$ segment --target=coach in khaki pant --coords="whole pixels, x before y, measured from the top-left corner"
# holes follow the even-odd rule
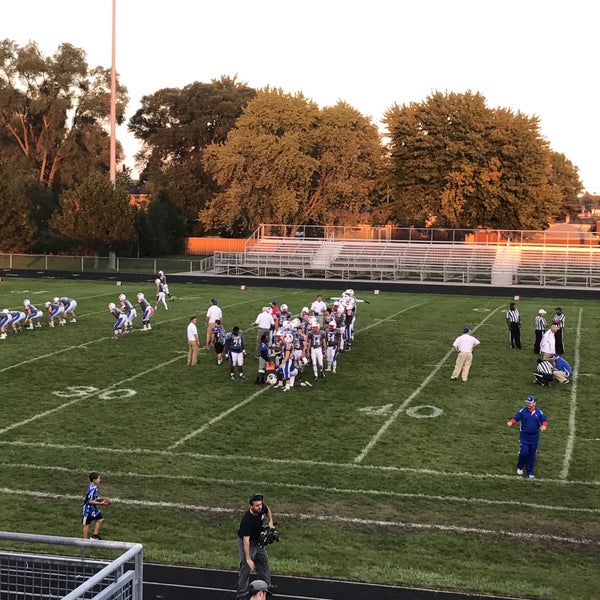
[[[189,323],[187,327],[188,353],[187,366],[193,366],[197,365],[197,361],[199,350],[199,344],[198,333],[196,323],[196,316],[192,316]]]
[[[459,375],[462,375],[462,381],[467,381],[472,361],[472,353],[474,348],[481,342],[472,335],[469,327],[465,327],[461,336],[457,337],[453,344],[454,349],[458,354],[453,372],[450,379],[455,381]]]

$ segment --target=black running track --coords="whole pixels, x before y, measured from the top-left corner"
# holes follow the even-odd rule
[[[274,599],[299,600],[491,600],[498,599],[507,600],[507,597],[463,594],[451,592],[413,589],[400,587],[368,584],[347,581],[277,576],[272,579]],[[238,572],[207,570],[203,569],[150,564],[144,564],[144,600],[234,600]]]

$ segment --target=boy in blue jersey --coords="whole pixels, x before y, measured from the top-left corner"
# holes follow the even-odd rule
[[[507,426],[511,427],[518,422],[520,423],[520,444],[517,465],[517,475],[522,476],[525,470],[530,479],[535,478],[534,469],[539,439],[540,431],[545,431],[548,425],[546,416],[542,410],[536,406],[536,396],[529,396],[526,401],[526,406],[522,408],[516,413],[512,419],[507,422]]]
[[[89,477],[90,482],[84,501],[82,512],[83,538],[87,540],[90,524],[94,521],[94,531],[91,537],[93,539],[100,539],[99,535],[99,531],[104,519],[98,507],[105,505],[104,500],[99,497],[99,491],[98,486],[101,480],[101,475],[97,472],[90,472]]]

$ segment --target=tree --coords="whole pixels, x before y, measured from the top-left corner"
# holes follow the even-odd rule
[[[188,232],[193,233],[198,224],[198,214],[212,197],[216,189],[211,177],[206,173],[202,162],[204,150],[211,143],[220,144],[224,142],[247,103],[256,94],[255,90],[233,78],[223,76],[218,80],[213,80],[209,83],[194,82],[182,88],[165,88],[142,98],[142,106],[130,120],[128,128],[143,144],[143,149],[137,159],[145,165],[140,178],[145,184],[144,192],[159,195],[179,210],[188,223]]]
[[[60,199],[60,209],[51,218],[50,225],[53,230],[69,242],[73,248],[85,252],[104,253],[110,250],[129,247],[135,236],[134,219],[135,209],[130,205],[128,192],[123,184],[118,179],[116,189],[102,174],[90,174],[76,189],[64,191]]]
[[[2,40],[0,44],[0,127],[3,131],[0,141],[11,144],[10,150],[14,156],[22,154],[37,171],[39,181],[49,188],[61,189],[79,183],[84,174],[98,170],[109,171],[109,137],[106,129],[110,114],[110,70],[99,67],[88,69],[84,51],[69,44],[62,44],[52,57],[44,57],[34,42],[21,47],[11,40]],[[117,86],[117,122],[122,122],[127,99],[125,87]]]
[[[362,208],[368,211],[381,167],[382,151],[376,127],[356,110],[344,103],[322,110],[300,93],[293,95],[267,88],[263,90],[249,103],[224,144],[211,144],[206,153],[205,166],[219,187],[219,192],[201,216],[207,228],[222,233],[242,235],[254,230],[261,223],[284,223],[345,224],[358,221]]]
[[[552,153],[539,131],[538,119],[504,109],[488,109],[483,96],[469,92],[462,94],[436,92],[421,104],[395,105],[386,112],[384,121],[389,131],[394,201],[390,213],[402,224],[429,222],[459,228],[473,228],[479,226],[514,229],[538,229],[544,227],[559,214],[563,196],[553,181]]]
[[[35,195],[37,183],[32,173],[27,171],[15,172],[0,162],[0,252],[28,252],[34,247],[38,234],[38,228],[32,217],[35,207]]]

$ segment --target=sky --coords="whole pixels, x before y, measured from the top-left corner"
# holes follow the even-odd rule
[[[384,114],[392,105],[425,101],[433,92],[481,92],[489,108],[505,107],[539,119],[541,133],[554,151],[564,154],[578,169],[585,190],[600,195],[600,130],[597,7],[591,0],[503,0],[293,0],[116,0],[116,65],[119,79],[129,90],[128,120],[139,108],[142,97],[165,87],[182,87],[195,81],[208,82],[223,75],[232,76],[254,88],[275,87],[290,93],[300,92],[323,107],[343,100],[380,125]],[[34,40],[45,55],[51,55],[65,41],[85,50],[89,66],[111,67],[112,0],[29,0],[25,3],[3,2],[0,39],[11,39],[22,45]],[[135,171],[133,157],[139,146],[123,125],[116,134],[127,155],[125,163]]]

